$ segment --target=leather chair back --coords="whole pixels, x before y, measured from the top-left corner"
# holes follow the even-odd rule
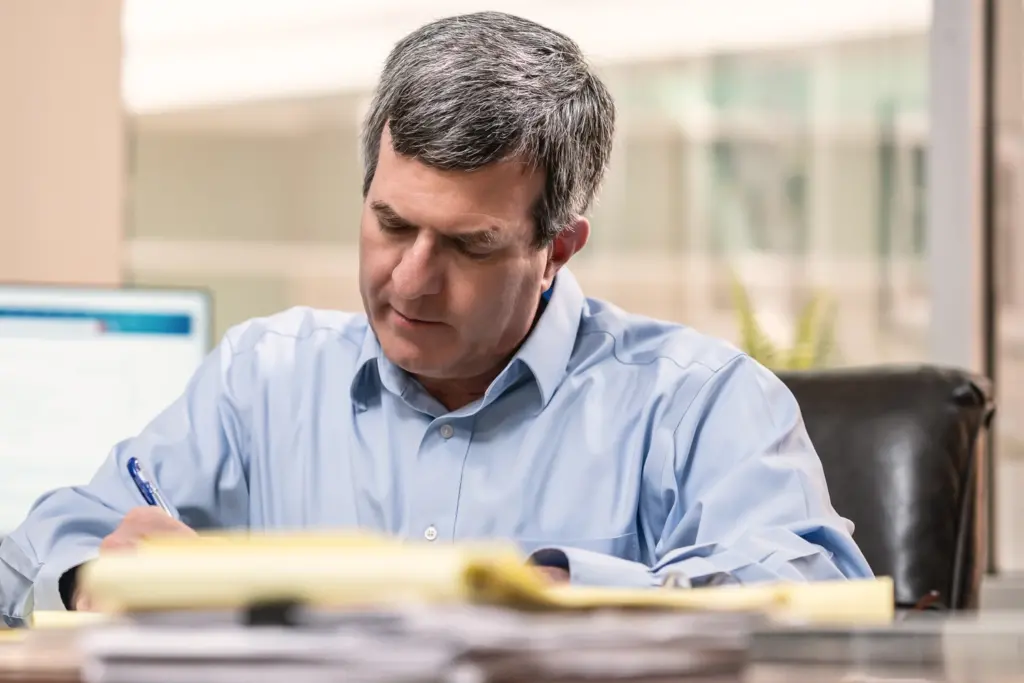
[[[932,367],[889,367],[788,373],[779,373],[798,400],[811,438],[821,459],[835,509],[855,524],[854,536],[875,573],[894,578],[897,607],[910,607],[935,590],[940,604],[955,609],[976,607],[985,562],[987,531],[983,524],[984,442],[994,409],[988,382],[965,372]]]

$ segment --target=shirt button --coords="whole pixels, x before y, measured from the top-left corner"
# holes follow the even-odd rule
[[[428,526],[424,532],[424,537],[429,541],[434,541],[437,537],[438,533],[436,528],[432,525]]]
[[[448,439],[452,437],[454,433],[454,428],[449,424],[444,424],[440,429],[440,434],[444,439]]]

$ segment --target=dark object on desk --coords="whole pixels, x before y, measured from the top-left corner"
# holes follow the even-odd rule
[[[894,578],[897,606],[911,608],[935,590],[939,593],[930,608],[976,608],[985,559],[986,533],[981,487],[985,480],[983,447],[994,408],[989,384],[979,377],[955,370],[915,367],[868,368],[779,374],[798,399],[810,436],[821,459],[835,509],[856,524],[854,536],[876,574]]]
[[[249,626],[260,626],[279,627],[296,626],[299,622],[299,614],[303,608],[299,602],[292,600],[280,600],[258,603],[250,606],[245,612],[245,623]]]

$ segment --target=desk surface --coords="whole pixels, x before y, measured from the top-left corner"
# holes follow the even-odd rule
[[[753,634],[750,664],[741,676],[684,678],[712,683],[934,683],[1024,683],[1024,613],[992,617],[929,619],[919,623],[894,624],[890,629],[775,629]],[[64,683],[81,680],[82,659],[76,646],[77,628],[47,628],[15,633],[0,631],[0,682]],[[500,683],[520,683],[510,678],[502,678]],[[196,638],[203,638],[202,629],[196,629]],[[182,680],[180,674],[168,680]]]

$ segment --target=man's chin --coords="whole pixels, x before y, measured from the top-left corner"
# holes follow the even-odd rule
[[[389,358],[392,364],[398,367],[406,373],[419,379],[428,380],[435,380],[439,381],[449,379],[449,375],[445,372],[444,367],[438,364],[414,360],[405,360],[401,362],[397,362]]]
[[[386,358],[394,365],[412,375],[430,377],[443,376],[443,363],[416,348],[409,348],[408,342],[396,342],[386,343],[382,341],[381,348]]]

